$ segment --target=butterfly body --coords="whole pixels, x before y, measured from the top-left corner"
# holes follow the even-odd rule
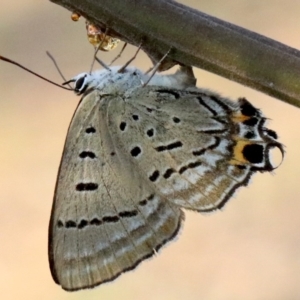
[[[146,87],[141,85],[150,78],[135,68],[126,68],[122,74],[118,72],[119,68],[115,67],[110,70],[102,70],[92,74],[81,74],[73,79],[78,94],[84,94],[73,117],[67,136],[56,187],[49,230],[49,259],[53,279],[66,290],[89,288],[114,279],[122,273],[134,268],[143,260],[150,257],[166,243],[176,236],[184,218],[182,208],[203,212],[208,212],[222,207],[239,186],[246,185],[255,171],[272,171],[269,149],[276,147],[283,151],[273,132],[264,127],[265,117],[245,99],[234,102],[211,92],[194,87],[182,72],[167,77],[159,75],[154,76]]]

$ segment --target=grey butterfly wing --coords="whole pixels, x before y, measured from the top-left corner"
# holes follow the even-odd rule
[[[92,287],[104,282],[112,280],[122,273],[135,267],[143,260],[151,256],[164,244],[175,236],[179,229],[183,215],[182,211],[163,196],[156,193],[155,186],[145,178],[145,174],[137,167],[131,154],[123,150],[124,146],[120,137],[116,138],[115,131],[120,131],[119,123],[125,111],[126,103],[120,98],[107,95],[101,98],[97,90],[82,99],[75,113],[69,128],[59,172],[54,199],[49,229],[49,260],[52,275],[56,283],[60,284],[65,290],[75,290]]]
[[[246,100],[242,99],[236,103],[199,89],[179,90],[153,86],[132,89],[121,96],[102,96],[96,91],[85,97],[77,110],[70,126],[60,170],[55,196],[50,227],[49,259],[53,277],[64,289],[71,290],[90,287],[113,279],[123,272],[132,269],[145,258],[149,257],[162,245],[176,235],[183,217],[180,207],[205,212],[222,207],[238,187],[247,184],[250,177],[255,171],[271,171],[273,168],[270,162],[269,151],[272,147],[278,147],[282,152],[282,146],[276,140],[276,134],[264,127],[265,117]]]
[[[126,110],[120,120],[120,124],[126,123],[126,128],[123,133],[123,138],[130,146],[123,151],[129,151],[136,146],[140,147],[139,168],[143,169],[147,178],[155,187],[158,193],[179,206],[201,212],[208,212],[222,207],[238,187],[247,184],[252,174],[257,171],[269,171],[273,170],[270,160],[269,150],[274,147],[278,147],[283,154],[282,145],[276,141],[276,134],[264,127],[265,119],[259,110],[255,108],[245,99],[234,102],[205,90],[195,89],[180,90],[149,86],[142,89],[138,88],[128,93]]]

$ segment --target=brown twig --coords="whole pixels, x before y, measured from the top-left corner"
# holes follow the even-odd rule
[[[112,36],[118,37],[127,42],[137,46],[142,43],[142,48],[155,64],[172,47],[171,52],[161,68],[167,69],[177,63],[199,67],[258,90],[298,107],[300,107],[300,52],[294,49],[268,38],[195,10],[171,0],[49,0],[68,9],[73,12],[77,12],[95,24],[109,29],[108,34]]]

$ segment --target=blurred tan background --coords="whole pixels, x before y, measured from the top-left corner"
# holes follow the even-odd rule
[[[235,195],[222,212],[218,212],[205,216],[187,211],[185,225],[178,239],[163,249],[157,257],[141,264],[135,271],[125,274],[113,282],[92,290],[69,293],[64,291],[53,282],[49,271],[47,253],[47,235],[50,212],[56,177],[68,125],[79,99],[72,93],[61,90],[7,63],[0,61],[0,288],[0,299],[52,299],[71,300],[82,299],[143,299],[170,300],[185,299],[238,299],[300,299],[300,110],[245,87],[200,70],[196,71],[199,86],[210,88],[234,99],[244,95],[270,119],[269,128],[276,130],[286,148],[286,157],[282,165],[272,174],[256,174],[247,188],[243,188]],[[54,55],[65,75],[69,78],[90,68],[93,49],[86,39],[84,21],[72,22],[68,11],[48,1],[25,0],[21,1],[2,0],[0,14],[0,54],[12,58],[51,79],[61,83],[59,75],[45,53],[46,49]],[[256,0],[202,0],[181,2],[220,18],[265,35],[300,50],[300,1]],[[141,53],[133,64],[145,70],[150,66],[150,61]],[[133,48],[128,48],[118,64],[123,64],[133,53]],[[109,62],[119,51],[102,54],[102,60]]]

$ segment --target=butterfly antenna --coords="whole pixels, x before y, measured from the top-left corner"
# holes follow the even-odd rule
[[[118,73],[123,73],[128,65],[137,57],[137,55],[141,48],[142,44],[143,43],[141,43],[138,48],[136,52],[132,58],[123,66],[118,70]]]
[[[63,82],[67,82],[67,80],[64,76],[59,67],[55,59],[50,53],[51,52],[46,51],[46,53],[48,56],[52,61],[56,69],[60,75],[63,80]],[[73,89],[71,85],[69,83],[68,86],[72,89]]]
[[[120,58],[127,45],[127,43],[124,43],[124,44],[121,50],[117,56],[110,62],[109,66],[110,66],[119,58]]]
[[[164,56],[157,62],[155,66],[148,70],[146,73],[152,72],[148,79],[143,85],[144,86],[146,86],[150,81],[153,77],[164,60],[169,54],[172,48],[170,48]]]
[[[2,60],[17,66],[26,71],[52,84],[66,90],[72,90],[73,92],[73,89],[65,87],[46,78],[25,67],[22,65],[12,60],[0,55],[0,60]]]

